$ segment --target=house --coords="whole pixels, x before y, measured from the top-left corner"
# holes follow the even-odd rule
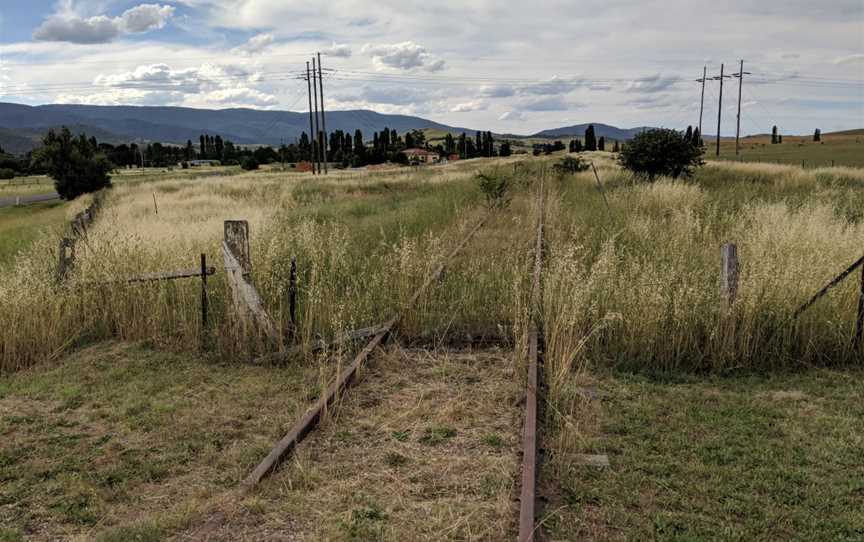
[[[411,148],[401,151],[411,163],[417,162],[418,163],[437,163],[440,159],[440,154],[420,148]]]

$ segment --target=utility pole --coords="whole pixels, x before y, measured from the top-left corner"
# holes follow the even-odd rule
[[[717,128],[716,151],[716,156],[719,156],[720,152],[720,136],[722,112],[723,83],[724,78],[732,77],[724,75],[724,64],[721,63],[721,68],[719,77],[715,77],[711,79],[720,81],[719,97],[718,104],[718,117]]]
[[[315,137],[313,117],[311,81],[310,72],[310,66],[308,60],[306,63],[306,75],[308,91],[309,111],[310,133],[310,145],[312,169],[313,175],[315,174]]]
[[[313,140],[316,141],[315,150],[315,159],[317,163],[317,170],[320,175],[322,172],[322,167],[320,155],[320,125],[318,105],[317,81],[317,73],[315,56],[312,59],[312,92],[315,111],[314,117],[315,121],[315,131],[313,135]]]
[[[735,146],[736,157],[739,153],[739,139],[740,135],[741,113],[742,90],[743,82],[743,76],[746,74],[750,74],[750,72],[744,72],[743,67],[743,58],[740,62],[739,72],[732,75],[739,79],[739,88],[738,97],[737,116],[736,139],[736,148]]]
[[[323,91],[323,78],[321,58],[320,52],[317,53],[318,65],[318,71],[319,79],[318,77],[321,105],[321,115],[322,145],[322,152],[324,160],[324,173],[328,174],[328,158],[327,153],[328,141],[326,127],[326,122]]]
[[[698,125],[700,137],[702,133],[702,124],[704,105],[705,88],[705,84],[707,77],[707,66],[703,66],[703,78],[695,80],[702,83],[700,106],[699,121]]]

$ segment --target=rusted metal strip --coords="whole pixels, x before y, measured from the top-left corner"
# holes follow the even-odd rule
[[[535,517],[536,487],[537,428],[537,394],[538,372],[537,368],[538,346],[538,331],[534,328],[529,334],[529,345],[528,374],[523,431],[523,453],[520,505],[519,542],[533,542],[535,532],[534,521]]]
[[[793,319],[797,318],[806,310],[813,305],[816,301],[822,297],[832,288],[841,282],[856,269],[864,263],[864,255],[856,261],[819,291],[809,300],[796,310],[793,315]]]
[[[443,271],[445,263],[457,255],[486,221],[485,216],[444,259],[397,314],[390,320],[379,326],[379,330],[371,340],[329,387],[326,392],[316,404],[301,417],[263,460],[255,468],[243,482],[243,486],[247,489],[254,488],[258,483],[278,466],[281,462],[317,425],[326,409],[336,401],[343,391],[355,380],[356,374],[375,349],[382,345],[387,337],[396,326],[406,311],[411,309],[431,285],[437,281]]]
[[[537,467],[537,442],[538,376],[539,325],[541,318],[541,279],[542,269],[545,201],[543,184],[541,178],[538,212],[538,218],[534,251],[534,267],[532,277],[532,288],[530,304],[530,325],[528,337],[528,364],[524,421],[523,426],[523,454],[521,479],[519,534],[518,538],[519,542],[533,542],[535,534],[535,514]]]

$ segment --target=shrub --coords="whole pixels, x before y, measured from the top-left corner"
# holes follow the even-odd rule
[[[509,201],[507,198],[508,184],[507,178],[501,175],[493,174],[478,173],[476,176],[480,189],[486,197],[487,205],[493,208],[498,208],[505,207]]]
[[[589,163],[585,161],[580,157],[576,157],[566,156],[557,163],[552,166],[554,170],[561,173],[575,173],[587,170],[590,168]]]
[[[658,176],[668,176],[674,178],[682,176],[688,177],[693,174],[693,169],[703,164],[701,157],[704,150],[700,147],[694,147],[691,141],[686,139],[683,134],[671,129],[653,129],[639,133],[620,151],[619,162],[622,167],[631,171],[639,177],[652,181]]]
[[[16,172],[11,169],[5,168],[0,168],[0,180],[9,180],[14,178],[16,174],[14,173]]]
[[[259,164],[257,160],[253,157],[244,157],[241,163],[241,168],[247,171],[251,171],[259,169]]]
[[[75,138],[67,128],[63,127],[59,133],[51,129],[43,139],[43,146],[35,152],[35,159],[55,181],[55,188],[62,199],[71,200],[83,194],[96,191],[111,185],[109,173],[113,166],[99,150],[95,138],[88,139],[83,133]]]

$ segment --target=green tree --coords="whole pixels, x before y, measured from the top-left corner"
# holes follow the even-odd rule
[[[605,151],[605,137],[601,136],[598,141],[597,148],[601,151]]]
[[[595,134],[595,130],[592,123],[592,125],[589,125],[585,132],[584,141],[584,149],[587,151],[597,151],[597,142]]]
[[[612,152],[615,153],[616,153],[620,152],[620,148],[619,143],[616,139],[613,144]]]
[[[84,134],[74,137],[67,127],[63,127],[59,133],[51,129],[43,139],[43,146],[36,152],[36,159],[54,180],[57,193],[64,199],[71,200],[83,194],[93,192],[111,185],[109,173],[113,166],[100,151],[94,139],[88,139]]]
[[[703,147],[704,143],[702,139],[699,127],[696,127],[692,135],[692,145],[695,147]]]
[[[637,134],[619,154],[619,163],[626,169],[633,172],[637,177],[651,182],[658,176],[668,176],[674,178],[692,175],[693,169],[703,164],[701,159],[703,151],[702,147],[694,147],[691,140],[687,140],[682,133],[671,129],[651,129]]]
[[[813,141],[816,142],[821,142],[821,130],[817,127],[814,132]],[[1,154],[3,152],[1,151],[0,151]]]
[[[778,142],[778,130],[776,125],[775,124],[772,128],[771,144],[777,144]]]
[[[499,150],[499,155],[502,157],[506,157],[511,156],[512,153],[511,148],[509,142],[505,141],[501,143]]]

